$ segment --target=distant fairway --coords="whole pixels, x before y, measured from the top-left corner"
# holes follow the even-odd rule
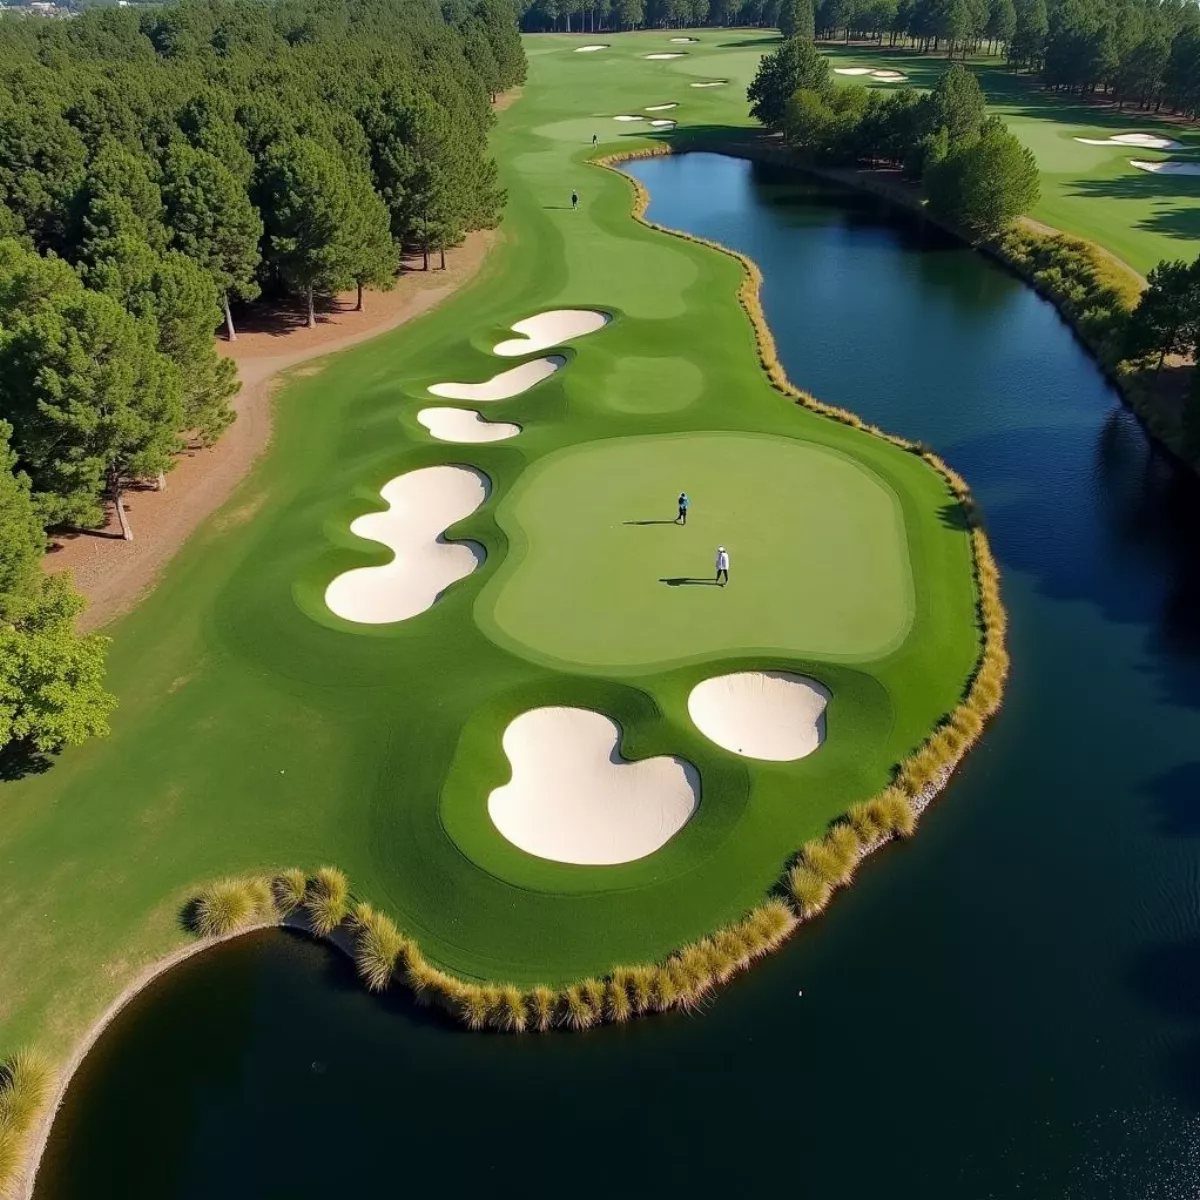
[[[1029,216],[1055,228],[1096,242],[1144,275],[1162,259],[1195,259],[1200,234],[1200,176],[1151,174],[1129,165],[1131,159],[1200,161],[1200,132],[1194,125],[1157,120],[1150,116],[1112,110],[1037,90],[1028,76],[1012,74],[994,58],[968,63],[977,74],[993,111],[1004,119],[1012,133],[1034,152],[1041,174],[1041,200]],[[868,66],[902,70],[909,78],[909,84],[889,85],[854,77],[834,76],[840,81],[853,85],[931,87],[948,65],[945,59],[821,45],[835,66]],[[1178,150],[1144,150],[1132,146],[1083,144],[1076,138],[1105,139],[1119,133],[1153,133],[1182,143]]]
[[[788,439],[713,433],[604,442],[556,453],[523,478],[497,517],[524,546],[481,597],[476,611],[508,644],[570,666],[633,673],[736,652],[855,659],[879,657],[901,642],[912,618],[912,585],[899,502],[884,484],[850,458]],[[731,586],[714,586],[714,555],[720,543],[732,554]],[[693,505],[686,527],[674,524],[677,480],[687,483]]]

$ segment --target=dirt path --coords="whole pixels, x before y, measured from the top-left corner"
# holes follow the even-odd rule
[[[234,403],[238,418],[214,447],[186,452],[168,477],[165,490],[130,490],[123,500],[135,538],[128,543],[120,537],[115,511],[104,529],[55,536],[44,564],[49,573],[69,569],[89,604],[79,620],[81,630],[97,629],[130,609],[156,583],[161,571],[201,522],[226,501],[270,441],[272,422],[270,397],[277,374],[307,360],[330,354],[395,328],[432,308],[474,277],[498,235],[495,231],[470,233],[462,246],[446,254],[446,270],[407,270],[391,293],[367,292],[362,313],[353,311],[357,294],[345,293],[320,315],[315,329],[307,329],[299,309],[286,307],[252,315],[238,332],[236,343],[219,342],[218,351],[237,362],[242,388]]]

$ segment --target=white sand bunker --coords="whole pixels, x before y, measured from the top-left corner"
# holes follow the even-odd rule
[[[646,107],[645,111],[650,112],[658,112],[673,109],[678,106],[678,102],[672,102],[647,106]]]
[[[676,121],[669,119],[657,119],[649,122],[652,127],[674,127],[677,123]]]
[[[890,70],[872,70],[870,73],[873,78],[885,81],[903,81],[908,78],[904,73]]]
[[[612,865],[640,859],[656,851],[686,824],[698,805],[700,778],[694,767],[680,758],[663,756],[632,763],[621,758],[618,750],[620,730],[615,721],[595,711],[565,707],[545,707],[527,711],[510,722],[501,742],[512,768],[512,781],[489,794],[488,814],[501,835],[521,849],[537,857],[574,864]]]
[[[669,39],[672,43],[687,44],[692,44],[700,42],[698,38],[690,37],[673,37]]]
[[[1154,162],[1142,160],[1129,160],[1131,166],[1141,170],[1157,173],[1184,175],[1200,175],[1200,163],[1169,161]]]
[[[575,48],[574,52],[581,53],[594,52],[609,48],[608,44],[594,44]]]
[[[612,117],[615,121],[626,122],[635,122],[645,120],[642,116],[639,115],[623,114]]]
[[[349,527],[355,535],[387,545],[394,553],[393,560],[385,565],[351,569],[334,579],[325,592],[325,602],[333,613],[356,623],[381,624],[405,620],[427,610],[451,584],[471,573],[484,560],[484,548],[472,542],[447,543],[443,531],[480,508],[491,489],[487,476],[471,468],[457,465],[440,465],[413,471],[390,480],[380,491],[390,508],[358,517]]]
[[[660,53],[653,53],[642,56],[649,60],[662,60],[679,58],[685,56],[684,52],[664,52]]]
[[[611,314],[602,311],[586,309],[562,309],[547,311],[515,323],[510,327],[519,337],[502,341],[493,347],[493,354],[504,357],[512,357],[540,351],[601,329],[611,320]]]
[[[496,375],[490,379],[476,384],[451,382],[434,384],[427,389],[431,394],[442,398],[480,402],[488,402],[508,399],[523,393],[559,370],[567,362],[563,356],[552,355],[525,363]]]
[[[1076,141],[1084,144],[1100,146],[1114,145],[1121,146],[1133,146],[1156,149],[1179,149],[1183,143],[1158,135],[1142,133],[1117,134],[1103,139],[1076,137]]]
[[[436,438],[443,441],[459,443],[483,443],[509,439],[517,435],[522,430],[518,424],[489,421],[473,410],[448,407],[435,407],[421,410],[417,415],[417,420]]]
[[[834,73],[850,76],[861,76],[871,74],[871,69],[864,67],[852,67],[850,68],[834,68]]]
[[[807,756],[819,748],[825,737],[825,710],[831,694],[817,681],[794,673],[769,671],[737,673],[706,679],[693,688],[688,699],[689,715],[703,734],[722,748],[746,757],[772,761],[791,761]]]
[[[688,85],[693,88],[708,88],[722,86],[729,82],[726,80],[715,80],[711,81],[698,82]]]

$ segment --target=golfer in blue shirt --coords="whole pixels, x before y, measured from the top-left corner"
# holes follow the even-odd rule
[[[687,521],[687,516],[690,502],[686,492],[680,494],[678,501],[678,515],[675,523],[686,525]]]

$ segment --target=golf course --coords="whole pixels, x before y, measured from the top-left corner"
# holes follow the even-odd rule
[[[819,911],[866,853],[907,832],[998,707],[1005,668],[994,568],[965,485],[931,454],[794,391],[774,361],[751,266],[739,257],[643,223],[641,193],[611,162],[688,131],[746,124],[745,89],[762,49],[711,31],[684,45],[665,31],[612,38],[585,55],[578,37],[528,38],[529,83],[499,115],[492,145],[508,200],[499,242],[473,283],[404,328],[295,371],[275,394],[273,443],[229,502],[187,542],[137,609],[109,627],[113,731],[4,786],[0,825],[6,952],[0,959],[0,1036],[63,1062],[90,1026],[150,965],[195,940],[194,901],[218,880],[271,880],[289,868],[344,871],[359,916],[341,903],[325,931],[364,929],[380,913],[404,935],[374,987],[413,983],[415,955],[469,1024],[524,1029],[527,996],[552,994],[549,1024],[623,1018],[613,971],[689,953],[706,963],[652,1005],[689,1004]],[[269,890],[221,932],[280,919]],[[729,554],[728,582],[715,580],[718,547]],[[729,939],[761,920],[740,952]]]

